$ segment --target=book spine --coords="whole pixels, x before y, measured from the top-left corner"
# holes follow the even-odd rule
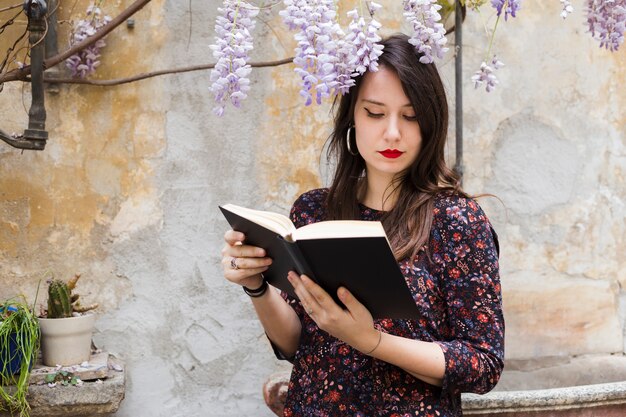
[[[296,242],[290,242],[286,240],[282,239],[283,242],[286,249],[290,255],[296,268],[297,273],[306,275],[314,280],[316,280],[312,270],[309,266],[306,260]]]

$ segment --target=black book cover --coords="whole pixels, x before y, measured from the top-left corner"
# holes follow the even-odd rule
[[[292,286],[288,280],[287,277],[289,271],[295,271],[301,274],[305,274],[309,275],[311,272],[310,268],[301,261],[299,265],[293,260],[292,253],[298,250],[298,248],[289,248],[294,244],[287,241],[277,233],[247,219],[220,207],[220,209],[227,220],[234,230],[244,233],[246,237],[245,244],[263,248],[267,254],[273,261],[268,270],[263,274],[267,281],[275,287],[287,292],[292,296],[297,298]]]
[[[295,297],[293,288],[287,279],[287,273],[292,270],[310,277],[321,286],[341,305],[337,298],[337,290],[341,285],[351,291],[358,300],[364,304],[375,318],[418,318],[418,309],[385,237],[354,237],[305,239],[294,242],[285,241],[282,236],[260,225],[220,207],[222,212],[234,230],[240,231],[246,235],[246,244],[264,248],[273,261],[269,269],[263,274],[269,283]]]

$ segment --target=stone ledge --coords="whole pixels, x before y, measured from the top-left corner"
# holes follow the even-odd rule
[[[626,382],[609,383],[536,390],[490,392],[484,395],[468,394],[463,394],[463,410],[466,415],[477,415],[491,413],[512,413],[546,411],[554,411],[574,409],[583,409],[608,406],[621,406],[626,407]]]
[[[28,399],[31,409],[30,413],[31,417],[59,417],[63,416],[82,417],[97,417],[106,416],[116,412],[125,395],[125,371],[123,363],[110,354],[108,360],[109,366],[105,378],[92,381],[85,381],[82,386],[63,386],[58,384],[52,388],[45,384],[29,385]],[[0,412],[0,417],[11,417],[10,412]]]

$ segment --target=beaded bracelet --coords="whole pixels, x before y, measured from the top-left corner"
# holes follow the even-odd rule
[[[263,280],[263,281],[260,287],[256,289],[251,289],[244,286],[243,287],[243,291],[249,296],[255,298],[262,297],[260,296],[264,295],[268,288],[268,284],[266,280]]]

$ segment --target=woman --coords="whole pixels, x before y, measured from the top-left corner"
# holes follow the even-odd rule
[[[404,35],[396,35],[382,42],[384,49],[379,61],[380,69],[358,78],[354,87],[340,99],[329,151],[339,161],[331,188],[314,190],[300,196],[290,212],[295,226],[328,219],[382,220],[399,264],[421,313],[420,320],[373,320],[367,309],[344,288],[340,288],[337,295],[347,309],[340,308],[327,293],[307,277],[290,272],[289,278],[300,300],[268,290],[261,275],[271,263],[263,249],[245,245],[245,235],[228,230],[223,255],[224,274],[227,279],[244,287],[278,356],[294,363],[284,416],[461,416],[460,392],[484,393],[494,388],[502,371],[504,350],[504,323],[502,314],[496,236],[487,218],[477,203],[460,190],[458,177],[445,166],[444,153],[448,116],[445,92],[435,65],[419,63],[419,55]]]

